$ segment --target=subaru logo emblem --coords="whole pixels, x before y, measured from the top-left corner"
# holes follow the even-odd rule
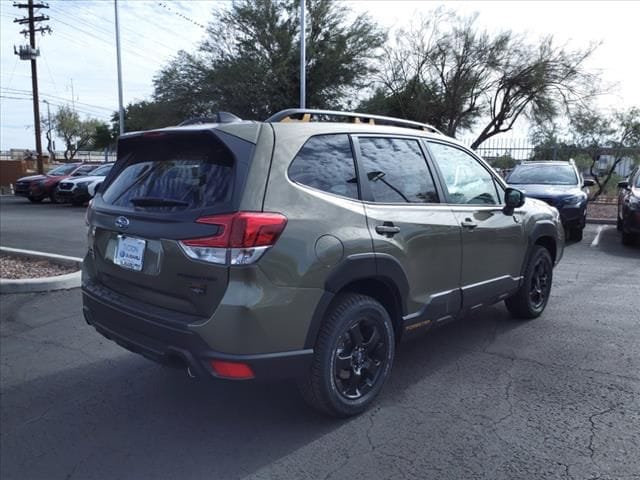
[[[123,229],[125,229],[129,226],[130,222],[129,219],[123,216],[120,216],[116,218],[115,223],[116,227]]]

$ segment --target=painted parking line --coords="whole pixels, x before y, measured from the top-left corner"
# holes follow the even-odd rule
[[[602,232],[608,228],[608,225],[600,225],[597,230],[597,233],[590,246],[593,247],[597,247],[599,243],[601,236]]]

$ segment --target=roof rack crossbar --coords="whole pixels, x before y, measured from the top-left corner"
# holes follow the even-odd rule
[[[431,125],[404,119],[368,114],[364,113],[309,109],[287,109],[276,113],[267,119],[265,122],[275,123],[296,121],[301,122],[308,122],[312,121],[312,117],[318,118],[335,117],[349,118],[354,123],[373,124],[386,125],[430,131],[442,135],[443,133]]]

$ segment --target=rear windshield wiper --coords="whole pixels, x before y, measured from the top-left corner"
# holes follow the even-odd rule
[[[167,199],[159,197],[136,197],[129,201],[136,206],[146,207],[155,206],[188,206],[189,202],[173,199]]]

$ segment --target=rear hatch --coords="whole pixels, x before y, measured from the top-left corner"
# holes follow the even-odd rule
[[[97,195],[90,210],[90,249],[93,253],[95,276],[92,280],[111,290],[140,302],[204,318],[212,314],[226,290],[229,272],[228,265],[200,261],[189,257],[182,245],[185,240],[207,238],[221,234],[219,225],[197,222],[204,217],[234,212],[238,209],[255,144],[212,128],[204,129],[189,128],[145,133],[121,138],[118,148],[118,161],[105,179],[101,195]]]

